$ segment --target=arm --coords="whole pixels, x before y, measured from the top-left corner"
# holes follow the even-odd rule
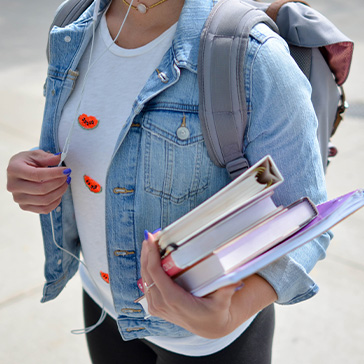
[[[249,162],[253,164],[267,154],[271,154],[285,178],[285,183],[275,191],[275,203],[286,205],[303,196],[309,196],[316,203],[326,200],[325,180],[316,135],[317,122],[311,102],[310,85],[289,55],[285,43],[273,34],[260,42],[256,41],[255,50],[248,52],[246,82],[248,91],[247,96],[249,117],[245,140],[245,151]],[[272,264],[256,274],[244,280],[244,288],[236,292],[237,284],[219,290],[204,298],[194,297],[175,284],[161,269],[159,255],[151,237],[144,244],[142,252],[142,277],[147,284],[156,283],[146,294],[150,313],[181,326],[198,335],[210,338],[216,338],[228,334],[253,315],[273,302],[293,303],[310,297],[317,292],[317,287],[308,274],[318,260],[324,258],[330,235],[325,234],[319,238]]]
[[[319,148],[316,135],[317,121],[311,102],[311,90],[309,82],[299,70],[293,59],[289,57],[287,45],[273,33],[259,44],[255,43],[256,50],[253,57],[247,59],[247,69],[246,82],[250,82],[247,88],[250,92],[247,94],[248,110],[250,110],[247,131],[245,137],[245,152],[250,164],[254,163],[268,153],[272,156],[285,180],[283,184],[277,188],[273,197],[276,204],[287,205],[303,196],[308,196],[317,204],[327,200],[325,181]],[[331,237],[331,233],[327,233],[298,249],[260,271],[259,274],[273,286],[278,295],[278,303],[286,304],[295,303],[311,297],[318,291],[317,285],[308,274],[318,260],[323,259]]]

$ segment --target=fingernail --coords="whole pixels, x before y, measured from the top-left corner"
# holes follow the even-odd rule
[[[235,288],[235,292],[239,291],[243,288],[245,284],[242,282],[240,285]]]
[[[158,232],[161,231],[161,228],[159,228],[155,230],[151,233],[154,234]]]
[[[148,240],[148,234],[149,234],[148,230],[144,230],[144,234],[145,240]]]
[[[68,185],[69,185],[71,181],[71,178],[72,177],[68,176],[66,181]]]
[[[63,174],[68,175],[72,172],[70,168],[68,168],[64,170],[63,173]]]
[[[53,155],[56,156],[57,156],[61,154],[63,152],[59,152],[55,154]]]

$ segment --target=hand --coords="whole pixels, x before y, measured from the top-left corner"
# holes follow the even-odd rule
[[[218,338],[228,334],[253,315],[271,303],[277,298],[273,289],[264,279],[255,275],[246,279],[244,288],[238,291],[237,290],[241,283],[222,288],[203,298],[195,297],[176,284],[164,271],[161,266],[159,252],[153,235],[149,233],[148,240],[143,241],[141,260],[143,281],[148,285],[155,284],[145,292],[148,303],[148,309],[150,314],[161,318],[178,325],[200,336],[208,338]]]
[[[71,171],[64,167],[53,167],[59,164],[61,156],[45,152],[41,150],[22,152],[17,154],[10,159],[7,171],[7,190],[12,193],[14,201],[24,210],[42,214],[46,214],[53,210],[60,204],[62,196],[67,190],[70,179],[69,175]]]

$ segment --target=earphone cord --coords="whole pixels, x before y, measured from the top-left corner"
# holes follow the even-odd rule
[[[123,28],[132,6],[134,0],[132,0],[129,6],[122,23],[117,34],[110,45],[91,63],[94,45],[95,31],[95,20],[93,23],[93,33],[90,53],[88,69],[87,69],[83,83],[81,91],[80,99],[78,103],[72,125],[68,133],[61,155],[61,160],[59,164],[60,165],[62,164],[66,157],[70,146],[71,138],[77,119],[83,98],[86,84],[90,70],[101,58],[110,48],[115,43],[121,32]]]
[[[61,159],[58,166],[61,166],[65,159],[67,155],[70,146],[71,138],[83,98],[86,82],[87,81],[90,69],[94,66],[116,41],[119,36],[131,9],[132,8],[133,0],[131,0],[130,4],[117,34],[110,45],[95,59],[93,63],[91,63],[92,56],[94,47],[95,31],[95,24],[97,19],[97,15],[93,17],[92,41],[91,45],[89,61],[88,66],[82,86],[80,98],[76,110],[74,119],[65,141],[64,147],[61,154]],[[100,317],[98,321],[93,325],[86,328],[82,329],[71,330],[71,333],[77,335],[82,334],[86,334],[90,332],[97,327],[103,322],[106,317],[106,312],[104,307],[104,303],[102,299],[102,295],[99,288],[94,279],[90,273],[88,268],[86,264],[80,259],[72,253],[65,249],[60,246],[57,242],[55,236],[53,217],[52,212],[49,213],[50,217],[52,232],[53,241],[57,248],[70,255],[85,267],[94,285],[97,289],[99,299],[102,305],[102,312]]]
[[[95,324],[84,329],[81,329],[71,330],[71,333],[76,334],[86,334],[90,332],[102,323],[106,317],[106,311],[105,311],[103,302],[101,298],[101,293],[97,285],[89,271],[89,270],[86,264],[74,254],[63,248],[57,244],[55,236],[53,218],[52,211],[50,214],[51,225],[52,227],[52,233],[53,241],[57,248],[63,251],[74,258],[75,259],[84,266],[88,273],[95,287],[97,288],[99,297],[102,304],[102,312],[100,317],[96,324]]]

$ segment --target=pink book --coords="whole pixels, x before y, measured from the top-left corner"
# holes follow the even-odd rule
[[[269,250],[237,268],[233,271],[222,275],[206,285],[198,287],[190,292],[200,297],[212,292],[219,288],[239,281],[255,273],[266,266],[295,249],[309,242],[323,234],[358,210],[364,206],[364,189],[358,189],[347,194],[331,200],[316,206],[319,214],[312,221],[293,235],[275,246]]]
[[[318,213],[313,203],[306,197],[297,201],[278,213],[265,220],[233,239],[229,240],[223,245],[216,249],[209,255],[194,265],[183,271],[174,278],[175,282],[187,290],[191,291],[205,284],[214,280],[220,276],[228,273],[261,254],[290,236],[309,223]]]

